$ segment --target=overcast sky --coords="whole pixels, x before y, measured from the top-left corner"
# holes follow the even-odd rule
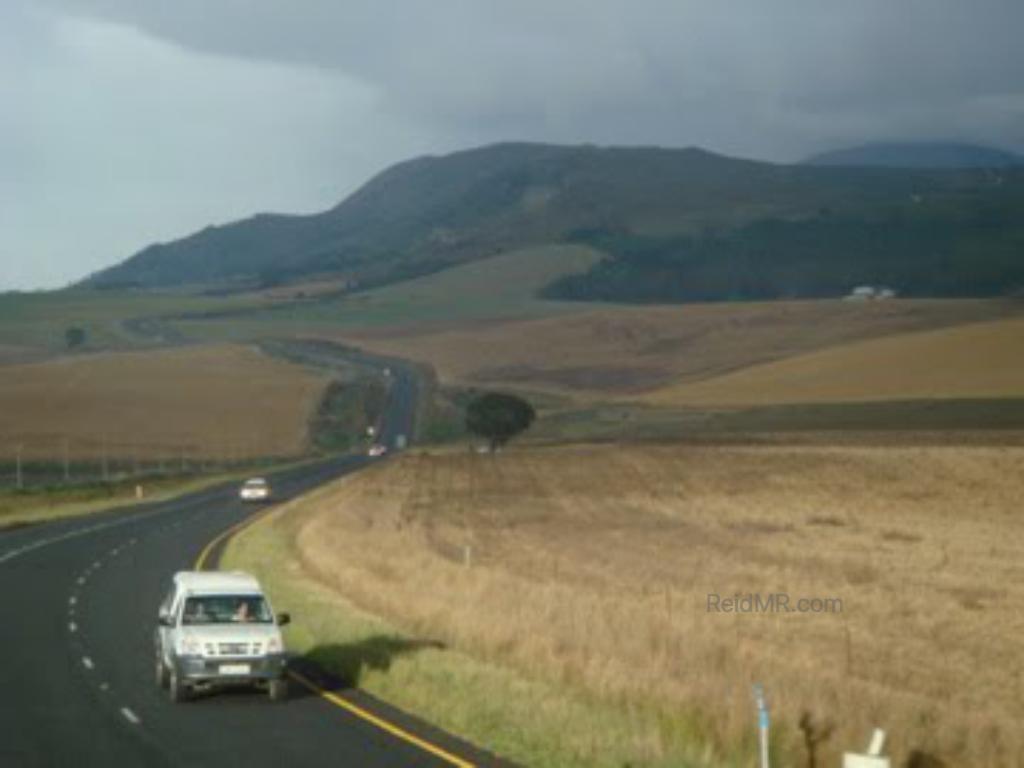
[[[312,212],[331,206],[387,165],[417,154],[438,153],[503,140],[704,147],[721,153],[788,162],[824,149],[879,139],[961,139],[1024,151],[1024,3],[1019,0],[835,0],[736,0],[726,3],[661,0],[149,0],[2,0],[0,10],[0,289],[57,287],[125,258],[145,245],[261,211]]]

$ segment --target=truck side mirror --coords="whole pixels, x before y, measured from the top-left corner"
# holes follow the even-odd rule
[[[291,619],[289,612],[280,612],[277,617],[277,623],[280,627],[290,623]]]

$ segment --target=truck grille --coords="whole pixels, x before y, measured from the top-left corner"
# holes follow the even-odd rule
[[[206,649],[208,655],[237,657],[242,656],[255,656],[260,654],[261,648],[260,643],[234,642],[236,643],[220,642],[214,648],[213,644],[207,644]]]

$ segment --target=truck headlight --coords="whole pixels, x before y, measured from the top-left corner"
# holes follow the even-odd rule
[[[201,644],[199,640],[195,638],[187,637],[181,640],[179,647],[179,652],[181,655],[192,656],[196,656],[201,655]]]
[[[272,654],[281,653],[283,647],[281,638],[276,636],[270,638],[267,643],[266,648],[267,654]]]

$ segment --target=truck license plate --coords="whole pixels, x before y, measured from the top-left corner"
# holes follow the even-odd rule
[[[250,673],[250,665],[246,664],[223,664],[218,668],[221,675],[245,675]]]

